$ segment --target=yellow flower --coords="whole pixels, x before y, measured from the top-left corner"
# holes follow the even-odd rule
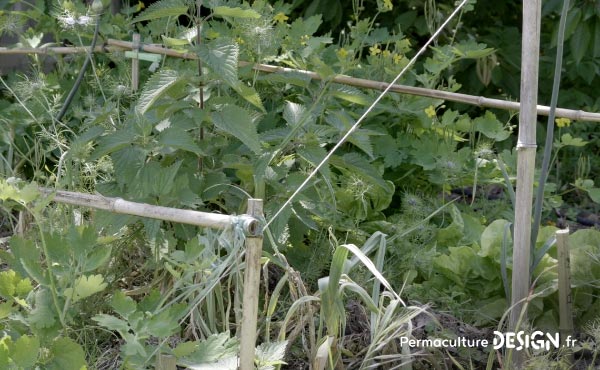
[[[383,51],[377,46],[379,45],[375,45],[369,48],[370,54],[370,55],[375,56],[381,53]]]
[[[556,118],[555,121],[556,125],[561,128],[564,127],[569,127],[571,123],[571,120],[567,118]]]
[[[338,49],[336,53],[337,53],[338,58],[343,59],[345,59],[348,55],[349,54],[347,50],[345,48],[341,48],[339,49]]]
[[[426,115],[430,118],[432,118],[436,117],[436,113],[435,109],[433,105],[430,105],[429,107],[425,109],[425,111]]]
[[[136,8],[138,12],[145,8],[145,4],[141,1],[138,1],[137,6],[137,8]]]
[[[290,17],[286,16],[283,12],[278,12],[273,18],[274,21],[281,24],[286,22],[289,18]]]
[[[382,53],[382,55],[384,58],[388,58],[391,54],[391,52],[390,51],[386,49],[386,51],[385,49]]]
[[[400,62],[403,58],[403,56],[399,54],[394,53],[392,57],[394,65],[395,64],[399,64]]]
[[[393,9],[393,5],[391,0],[383,0],[384,9],[385,7],[387,10],[391,10]]]

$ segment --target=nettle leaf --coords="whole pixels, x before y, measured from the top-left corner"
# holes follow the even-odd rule
[[[238,69],[239,47],[236,43],[229,39],[223,38],[219,38],[209,43],[199,45],[197,52],[198,56],[207,67],[211,70],[221,79],[235,89],[238,84]]]
[[[227,104],[221,108],[221,110],[212,113],[212,121],[217,128],[230,134],[237,138],[251,150],[257,154],[261,153],[261,147],[259,138],[254,120],[255,120],[249,112],[238,106],[230,104]]]
[[[275,368],[275,365],[286,364],[282,361],[285,355],[285,352],[288,341],[286,341],[267,343],[261,343],[256,349],[256,354],[258,365],[259,370],[271,370]]]
[[[340,85],[331,90],[331,94],[336,97],[342,99],[351,103],[366,106],[371,104],[373,99],[367,95],[363,93],[358,89],[350,86]]]
[[[176,177],[179,171],[182,161],[178,161],[167,167],[163,167],[157,162],[151,162],[145,165],[141,170],[135,184],[135,188],[141,197],[152,195],[159,196],[169,194],[172,192]]]
[[[239,7],[218,6],[213,9],[213,15],[216,16],[238,18],[248,18],[257,19],[261,17],[259,13],[252,9],[243,9]]]
[[[254,87],[249,86],[240,81],[239,81],[235,89],[244,99],[259,109],[263,112],[266,112],[260,96]]]
[[[155,102],[161,97],[172,89],[178,86],[186,81],[179,74],[177,71],[168,69],[163,69],[150,77],[144,86],[137,104],[136,110],[141,114],[146,113]]]
[[[83,276],[76,280],[73,288],[69,288],[65,289],[64,293],[65,297],[71,297],[74,303],[80,300],[88,297],[103,290],[107,287],[107,283],[105,283],[102,275],[98,274],[97,275]]]
[[[295,103],[286,100],[286,105],[284,106],[283,117],[290,127],[294,128],[295,127],[302,123],[302,121],[307,113],[306,107],[304,105]],[[310,117],[311,124],[314,120],[314,117]]]
[[[157,139],[158,144],[169,148],[178,149],[191,152],[200,155],[204,155],[203,151],[200,148],[195,142],[190,133],[186,131],[176,127],[169,127],[161,132],[158,136]]]
[[[328,152],[322,147],[315,143],[316,144],[310,145],[305,145],[297,149],[297,154],[313,166],[315,167],[324,159]],[[324,164],[319,170],[319,171],[325,178],[329,182],[331,177],[331,173],[328,164]]]
[[[177,17],[181,15],[186,14],[188,10],[188,6],[185,0],[163,0],[154,3],[151,5],[132,21],[132,23],[152,20],[167,17]]]
[[[91,161],[97,160],[99,158],[105,155],[119,150],[131,145],[135,141],[136,135],[134,132],[126,129],[120,130],[107,134],[109,135],[104,136],[98,140],[98,144],[96,148],[89,159]]]
[[[198,366],[204,364],[208,364],[216,362],[218,360],[236,356],[239,345],[237,338],[230,338],[229,333],[225,332],[223,333],[215,334],[208,337],[205,341],[201,342],[192,354],[184,358],[182,363],[189,367]]]

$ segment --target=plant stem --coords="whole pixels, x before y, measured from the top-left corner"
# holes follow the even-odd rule
[[[544,192],[544,188],[547,181],[551,157],[552,157],[552,149],[554,134],[554,124],[555,114],[560,86],[565,28],[569,5],[569,0],[564,0],[559,26],[556,59],[552,94],[547,126],[547,131],[544,149],[543,159],[537,192],[535,200],[534,213],[534,218],[531,235],[531,249],[534,250],[540,225]]]

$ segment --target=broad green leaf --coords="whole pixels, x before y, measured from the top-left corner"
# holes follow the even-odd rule
[[[480,249],[479,255],[483,257],[490,257],[496,260],[499,260],[501,247],[506,227],[505,227],[508,221],[500,219],[494,221],[486,227],[481,236]],[[509,235],[509,240],[511,239]]]
[[[592,39],[592,35],[590,29],[590,25],[586,22],[580,22],[577,27],[576,31],[574,33],[570,38],[570,49],[573,56],[575,60],[576,64],[579,64],[585,55],[591,52],[590,48]]]
[[[297,149],[297,154],[313,166],[316,167],[323,159],[327,155],[327,151],[322,147],[317,144],[310,145],[309,144]],[[319,171],[325,178],[329,182],[331,178],[331,174],[330,169],[327,163],[321,167]]]
[[[14,270],[4,271],[0,272],[0,295],[6,299],[7,298],[12,297],[15,293],[15,284],[18,279]]]
[[[149,357],[144,346],[140,341],[143,340],[136,335],[129,333],[124,334],[125,344],[121,346],[122,353],[128,356],[136,356]]]
[[[238,85],[238,69],[239,47],[236,43],[228,39],[223,38],[219,38],[209,43],[199,45],[197,52],[199,57],[205,65],[217,75],[217,77],[221,79],[235,89]]]
[[[166,195],[171,193],[182,162],[183,161],[178,161],[167,167],[163,167],[157,162],[151,162],[144,166],[139,173],[132,188],[138,192],[137,196],[144,197],[149,195],[158,196]]]
[[[285,120],[291,128],[296,127],[301,121],[306,113],[306,109],[304,105],[295,103],[288,101],[287,100],[284,107],[283,116],[284,120]]]
[[[239,81],[235,89],[244,99],[259,109],[263,112],[266,112],[260,96],[254,87],[246,85],[244,82]]]
[[[188,6],[184,0],[163,0],[156,2],[151,5],[131,22],[139,22],[152,20],[167,17],[177,17],[181,15],[186,14],[188,10]]]
[[[333,155],[330,159],[330,163],[334,166],[341,169],[345,169],[349,171],[349,173],[354,173],[364,178],[368,179],[375,184],[376,184],[386,191],[393,191],[393,184],[383,179],[383,177],[375,167],[365,158],[356,152],[352,152],[341,156]]]
[[[226,132],[236,137],[250,149],[258,155],[261,151],[261,147],[257,129],[252,116],[244,109],[235,105],[228,104],[222,107],[220,111],[213,112],[212,116],[212,120],[215,126],[221,130]]]
[[[252,9],[243,9],[239,7],[219,6],[213,8],[213,14],[216,16],[238,18],[248,18],[257,19],[261,17],[259,13]]]
[[[204,155],[203,151],[200,148],[196,143],[190,133],[184,130],[182,130],[176,127],[169,127],[161,132],[157,137],[158,144],[162,145],[168,148],[178,149],[191,152],[200,155]]]
[[[98,314],[91,318],[95,321],[100,325],[110,330],[117,331],[122,335],[129,331],[130,327],[126,321],[122,320],[111,315],[105,314]]]
[[[1,339],[0,340],[0,368],[3,369],[9,369],[9,350],[8,345],[12,342],[11,338],[7,335],[6,335]]]
[[[112,248],[109,246],[97,246],[86,258],[82,272],[88,272],[93,271],[104,265],[110,260]]]
[[[600,204],[600,188],[589,188],[591,189],[586,189],[586,191],[592,200],[593,201],[598,204]]]
[[[28,320],[30,324],[37,328],[49,328],[57,323],[56,314],[53,308],[54,306],[50,292],[46,288],[38,290],[35,296],[35,301],[33,310],[29,314]]]
[[[46,275],[39,262],[41,257],[39,250],[31,240],[25,239],[17,236],[13,236],[10,241],[10,245],[12,253],[2,257],[7,260],[8,260],[14,270],[21,276],[28,276],[41,284],[46,284],[47,280]]]
[[[98,144],[96,148],[89,159],[91,161],[97,160],[99,158],[105,155],[119,150],[131,145],[135,142],[136,134],[130,130],[125,129],[112,132],[103,137],[98,140]]]
[[[70,253],[74,255],[77,260],[84,260],[88,253],[94,250],[97,244],[97,237],[98,237],[96,229],[92,226],[71,226],[67,234],[65,246],[69,251]]]
[[[6,318],[14,311],[15,311],[17,306],[13,306],[13,302],[5,302],[7,301],[0,303],[0,320],[2,320]]]
[[[136,109],[141,114],[146,113],[154,103],[171,89],[178,85],[180,83],[184,81],[177,71],[168,69],[163,69],[151,76],[144,86],[141,93]]]
[[[181,362],[189,367],[212,363],[222,359],[228,358],[236,355],[239,348],[239,344],[237,338],[230,338],[229,333],[225,332],[224,333],[214,334],[208,337],[206,340],[199,343],[197,349],[190,355],[185,357]]]
[[[483,117],[478,117],[473,121],[475,130],[480,132],[489,138],[493,139],[496,141],[502,141],[506,139],[510,136],[510,132],[504,129],[503,125],[496,117],[491,111],[487,111]]]
[[[187,46],[190,44],[189,40],[185,39],[173,38],[162,35],[161,36],[161,37],[165,46],[170,47],[174,47]]]
[[[122,291],[119,290],[115,292],[111,301],[111,306],[115,311],[117,313],[126,319],[133,313],[137,310],[137,304],[132,298],[125,295]]]
[[[103,290],[107,287],[107,283],[104,280],[103,276],[99,274],[96,275],[82,276],[76,280],[73,288],[69,288],[65,289],[64,293],[65,297],[71,298],[74,303],[80,300],[88,297]]]
[[[366,95],[356,88],[349,86],[344,85],[340,85],[335,88],[331,90],[331,94],[336,97],[342,99],[351,103],[360,105],[365,106],[370,105],[373,99]]]
[[[279,342],[261,343],[256,349],[256,360],[258,369],[261,370],[273,369],[275,365],[286,364],[283,361],[285,354],[288,341]]]
[[[179,321],[187,309],[187,305],[182,303],[176,305],[170,306],[169,309],[163,311],[159,314],[152,317],[146,323],[146,329],[148,333],[159,338],[163,338],[173,334],[179,329]]]
[[[51,370],[79,370],[86,369],[85,353],[80,345],[68,338],[61,337],[55,340],[50,348],[51,361],[46,365],[46,369]]]
[[[173,349],[173,353],[176,357],[180,358],[182,357],[191,355],[196,349],[199,343],[198,341],[189,341],[185,342],[181,342]]]
[[[38,337],[23,335],[14,342],[10,352],[10,356],[14,363],[19,367],[26,368],[33,367],[37,361],[39,355],[40,343]]]
[[[564,146],[569,146],[580,147],[585,146],[588,142],[578,137],[574,138],[571,134],[567,133],[561,136],[561,139],[559,143],[555,143],[555,146],[561,147]]]

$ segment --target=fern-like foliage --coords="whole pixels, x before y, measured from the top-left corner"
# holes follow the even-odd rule
[[[154,3],[133,20],[134,23],[137,22],[153,20],[166,17],[177,17],[187,13],[189,8],[189,2],[185,0],[161,0]]]

